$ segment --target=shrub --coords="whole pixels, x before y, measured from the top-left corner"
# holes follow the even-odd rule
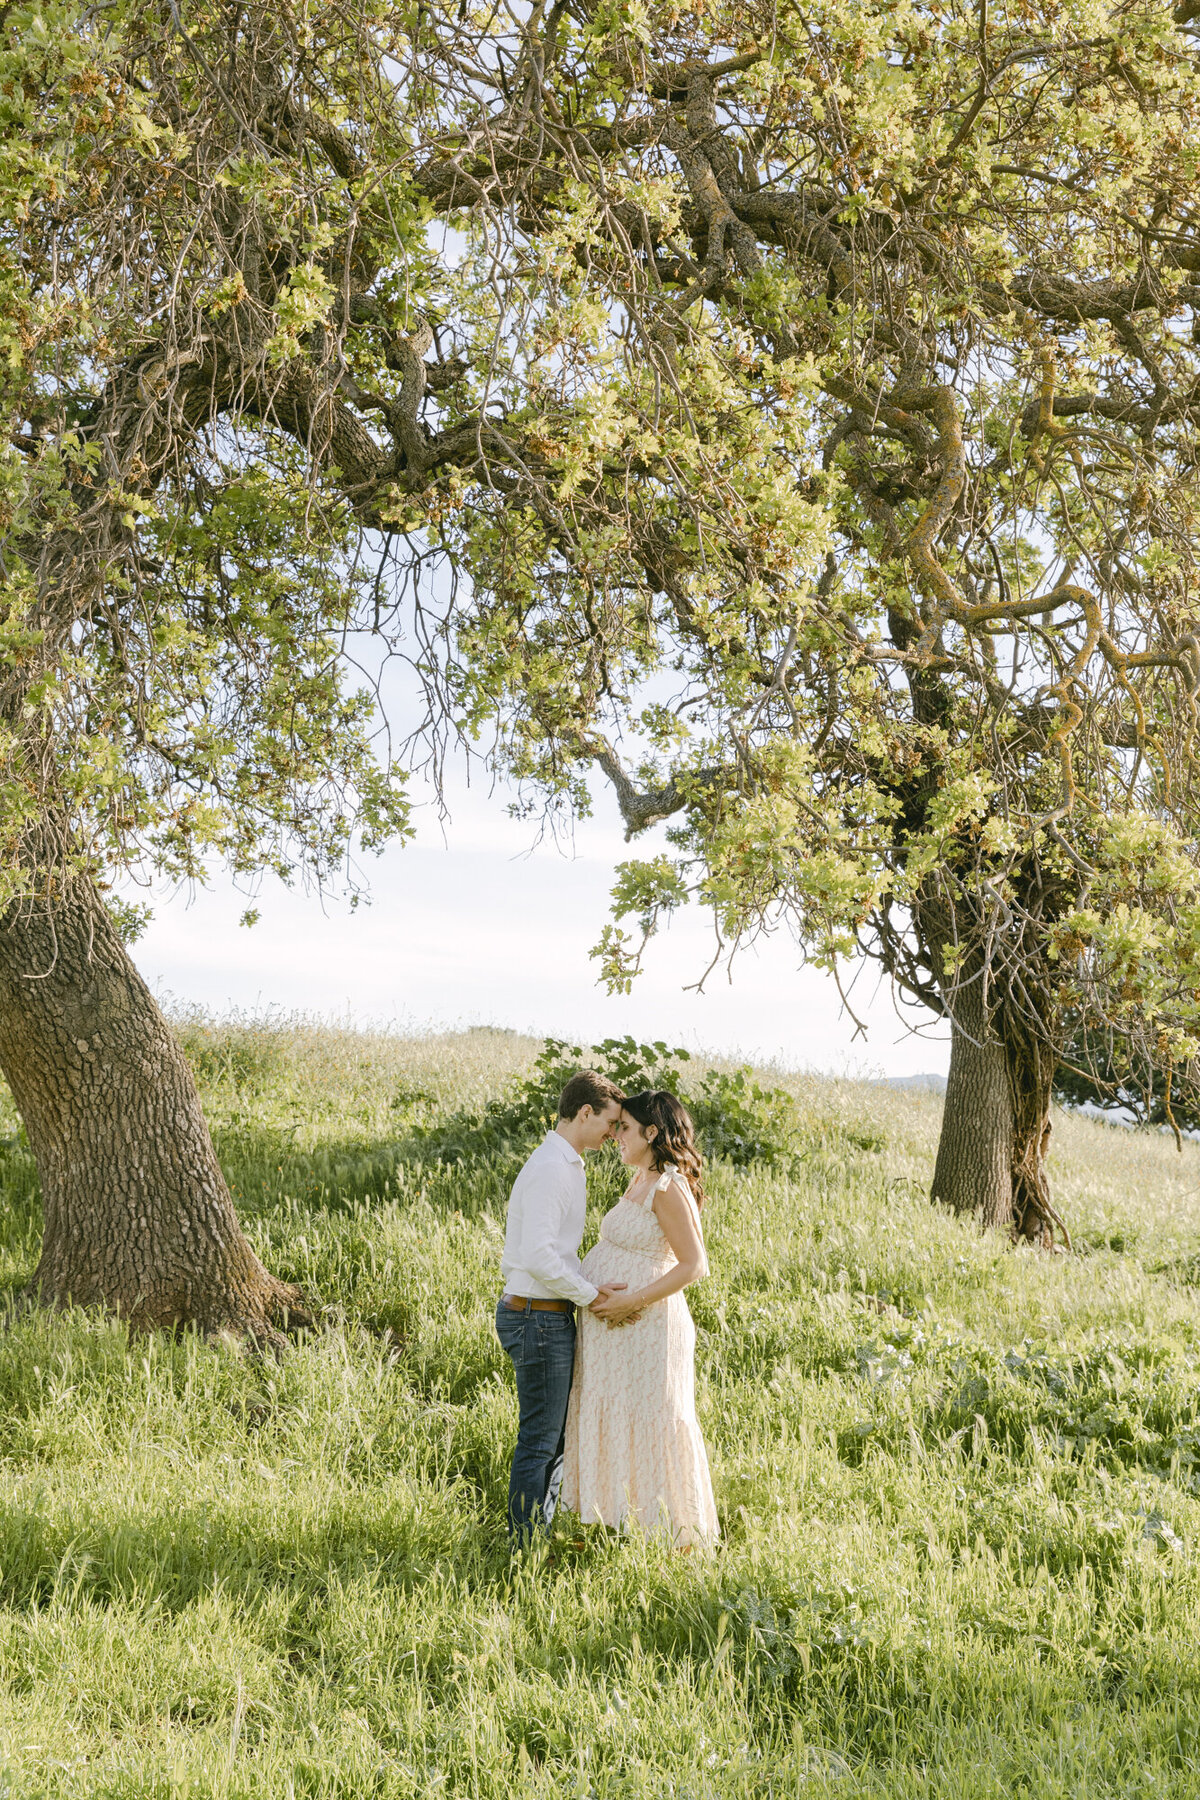
[[[582,1068],[594,1069],[629,1093],[645,1089],[665,1089],[678,1095],[692,1113],[703,1153],[742,1166],[761,1161],[774,1166],[790,1163],[795,1155],[795,1106],[785,1091],[760,1087],[747,1066],[732,1072],[710,1070],[693,1088],[686,1085],[682,1066],[692,1061],[689,1052],[659,1040],[647,1045],[628,1036],[585,1047],[549,1038],[531,1071],[478,1113],[455,1115],[439,1124],[418,1128],[414,1135],[424,1152],[443,1160],[471,1159],[523,1150],[556,1124],[558,1097],[569,1079]]]
[[[795,1100],[783,1090],[761,1087],[747,1066],[731,1072],[710,1070],[694,1093],[684,1096],[693,1116],[705,1154],[742,1167],[758,1161],[773,1166],[790,1165],[796,1156],[795,1135],[796,1129]]]

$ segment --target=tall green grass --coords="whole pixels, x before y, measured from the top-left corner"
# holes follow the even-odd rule
[[[483,1102],[532,1064],[536,1043],[483,1031],[423,1040],[196,1019],[182,1025],[248,1231],[268,1263],[325,1302],[327,1329],[273,1363],[195,1341],[137,1340],[97,1318],[23,1318],[0,1337],[0,1795],[81,1797],[270,1796],[684,1797],[859,1795],[881,1799],[1196,1795],[1200,1778],[1200,1151],[1072,1118],[1056,1122],[1056,1187],[1082,1251],[1071,1258],[1014,1250],[932,1210],[924,1198],[940,1110],[935,1099],[772,1073],[796,1094],[802,1155],[792,1175],[715,1168],[708,1221],[712,1277],[692,1294],[699,1331],[700,1403],[726,1537],[712,1558],[675,1557],[658,1545],[560,1532],[551,1559],[510,1560],[501,1525],[515,1398],[491,1328],[508,1164],[430,1164],[414,1151],[413,1126]],[[14,1118],[0,1114],[0,1285],[19,1286],[37,1249],[37,1185]],[[620,1181],[614,1164],[593,1163],[593,1223]]]

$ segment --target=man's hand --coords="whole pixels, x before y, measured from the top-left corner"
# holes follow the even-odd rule
[[[617,1292],[626,1290],[627,1284],[623,1282],[609,1282],[599,1285],[594,1301],[589,1304],[588,1310],[594,1313],[598,1313],[599,1308]]]
[[[602,1289],[588,1310],[611,1327],[636,1320],[644,1309],[636,1295],[630,1296],[622,1292],[605,1293]],[[610,1284],[612,1288],[624,1290],[626,1284]]]

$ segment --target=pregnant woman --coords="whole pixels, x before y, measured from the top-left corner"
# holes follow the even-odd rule
[[[705,1449],[694,1408],[695,1329],[682,1289],[708,1272],[699,1213],[703,1199],[700,1164],[691,1117],[670,1092],[645,1092],[626,1098],[614,1133],[633,1178],[622,1200],[604,1216],[599,1240],[582,1263],[582,1274],[595,1285],[624,1281],[626,1290],[579,1314],[575,1366],[566,1429],[562,1502],[588,1522],[626,1529],[664,1530],[680,1548],[712,1543],[719,1533]]]

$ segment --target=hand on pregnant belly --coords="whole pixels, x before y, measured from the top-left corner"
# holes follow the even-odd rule
[[[637,1293],[630,1294],[623,1284],[609,1284],[608,1290],[602,1288],[587,1310],[611,1328],[630,1322],[640,1317],[643,1306]]]

